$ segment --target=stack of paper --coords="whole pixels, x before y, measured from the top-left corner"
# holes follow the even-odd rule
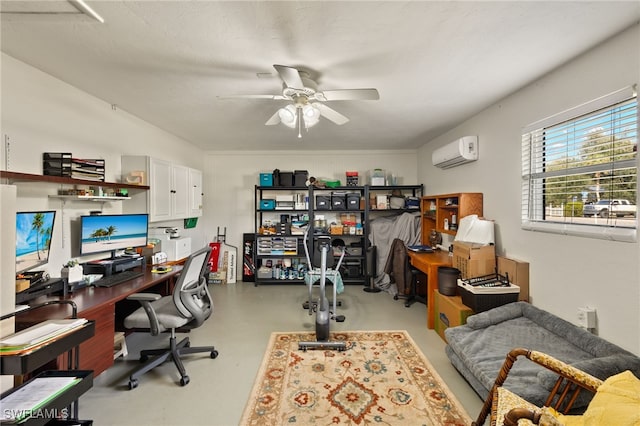
[[[22,351],[39,345],[49,340],[71,331],[76,328],[81,326],[88,321],[83,318],[77,319],[64,319],[50,320],[40,323],[14,334],[5,337],[0,340],[0,354],[6,354],[9,352]]]

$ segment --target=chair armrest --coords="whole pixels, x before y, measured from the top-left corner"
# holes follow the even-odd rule
[[[149,324],[150,334],[154,336],[159,334],[160,330],[160,325],[155,311],[153,307],[152,302],[160,299],[163,297],[161,295],[153,293],[137,293],[131,295],[127,297],[127,300],[134,300],[140,302],[149,320]]]
[[[128,300],[141,301],[139,302],[145,301],[149,301],[149,302],[160,299],[162,296],[158,294],[152,293],[136,293],[131,295],[126,298]]]
[[[541,413],[538,411],[534,411],[524,408],[514,408],[505,415],[504,420],[504,426],[518,426],[519,419],[527,419],[531,421],[535,425],[539,424]]]
[[[531,361],[552,371],[559,376],[544,405],[566,413],[571,409],[580,391],[585,390],[595,393],[602,381],[583,371],[543,353],[522,348],[516,348],[509,352],[476,421],[473,425],[482,425],[491,409],[496,389],[504,384],[513,365],[519,356],[525,357]]]

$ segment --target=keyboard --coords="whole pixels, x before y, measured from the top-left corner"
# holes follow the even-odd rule
[[[93,282],[92,285],[99,287],[111,287],[133,279],[144,276],[144,272],[142,271],[126,270],[109,276],[105,276]]]

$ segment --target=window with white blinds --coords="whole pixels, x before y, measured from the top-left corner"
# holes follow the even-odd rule
[[[523,131],[522,142],[522,229],[632,242],[637,240],[637,171],[638,113],[637,96],[634,85],[529,125]]]

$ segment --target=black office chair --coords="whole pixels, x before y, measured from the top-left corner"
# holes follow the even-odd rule
[[[210,352],[210,358],[216,358],[218,353],[213,346],[199,347],[190,347],[190,342],[188,336],[176,344],[176,332],[187,332],[194,328],[201,326],[212,313],[213,309],[212,299],[208,290],[206,275],[211,248],[207,247],[195,252],[188,257],[176,283],[172,295],[163,297],[152,293],[138,293],[130,296],[126,299],[139,301],[143,306],[125,318],[124,327],[138,331],[143,329],[155,336],[166,331],[170,331],[169,348],[140,351],[140,361],[146,363],[129,375],[129,390],[137,387],[139,377],[170,359],[174,362],[181,375],[180,383],[183,387],[188,384],[190,380],[181,360],[181,355],[204,352]]]

